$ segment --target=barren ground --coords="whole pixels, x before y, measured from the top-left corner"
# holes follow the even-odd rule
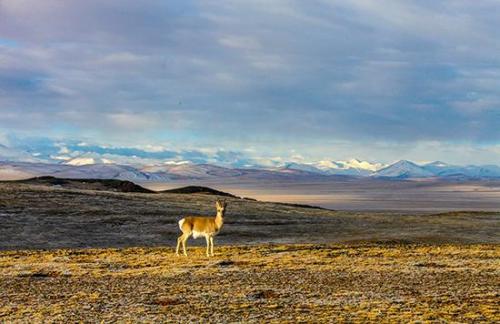
[[[17,251],[0,253],[0,321],[47,322],[101,321],[170,322],[254,322],[311,321],[316,322],[349,321],[406,322],[411,321],[496,322],[500,320],[498,301],[500,296],[499,265],[500,249],[495,245],[441,245],[437,246],[407,245],[370,245],[353,246],[339,245],[269,245],[218,247],[214,258],[209,259],[204,256],[202,248],[191,249],[191,258],[177,257],[168,248],[88,249],[83,250]]]
[[[175,257],[173,250],[178,233],[177,220],[185,215],[213,215],[215,196],[209,195],[115,193],[91,190],[70,189],[0,183],[0,322],[72,322],[76,321],[191,322],[266,322],[399,321],[499,322],[498,306],[500,283],[500,218],[498,212],[479,212],[461,211],[441,213],[392,212],[353,212],[325,210],[230,198],[224,228],[217,238],[214,258],[204,257],[204,240],[190,241],[190,257]]]
[[[27,249],[106,247],[162,246],[174,247],[179,233],[177,221],[187,215],[215,215],[214,202],[217,196],[196,194],[159,194],[119,193],[89,190],[64,189],[40,186],[0,183],[0,250]],[[337,211],[297,207],[295,206],[229,198],[224,228],[216,238],[216,244],[294,243],[371,242],[436,243],[500,243],[500,212],[451,212],[441,213]],[[205,245],[204,240],[191,240],[189,244]]]

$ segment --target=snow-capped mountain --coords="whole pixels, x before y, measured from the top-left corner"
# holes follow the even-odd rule
[[[4,175],[11,174],[16,176],[11,176],[12,179],[26,178],[38,176],[52,176],[62,178],[81,178],[112,179],[116,179],[136,181],[142,181],[153,180],[154,175],[142,172],[131,166],[126,166],[110,164],[91,164],[78,166],[65,164],[27,163],[29,162],[0,162],[0,178],[8,178]],[[161,181],[169,179],[167,178],[160,178]]]
[[[389,165],[355,159],[346,160],[294,161],[287,161],[279,157],[266,157],[252,156],[245,153],[229,151],[221,149],[213,151],[168,150],[161,147],[153,150],[133,147],[108,147],[71,141],[65,143],[53,142],[46,143],[30,142],[8,142],[6,138],[0,145],[0,179],[28,175],[50,175],[58,172],[60,176],[79,177],[117,177],[127,179],[133,179],[163,181],[178,179],[204,179],[222,177],[252,177],[256,179],[280,179],[284,177],[325,177],[337,175],[359,177],[379,177],[405,179],[418,178],[445,178],[457,180],[466,179],[500,178],[500,167],[495,165],[474,165],[460,166],[438,161],[422,164],[404,160]]]
[[[425,170],[432,172],[435,176],[439,177],[472,178],[491,178],[500,177],[500,167],[493,165],[486,165],[478,166],[472,165],[464,166],[460,166],[448,164],[440,161],[429,163],[422,166]]]
[[[183,178],[202,179],[214,177],[229,177],[241,175],[243,173],[239,169],[235,169],[222,167],[208,164],[194,164],[190,163],[174,164],[168,164],[151,166],[147,166],[141,169],[141,171],[151,173],[160,173],[167,174],[173,178]]]
[[[500,178],[500,167],[493,165],[489,165],[477,166],[473,165],[463,166],[452,165],[441,161],[437,161],[421,165],[405,160],[401,160],[382,169],[372,174],[372,176],[379,177],[404,178],[424,178],[435,177],[440,178],[473,179],[496,178]]]
[[[410,178],[423,178],[432,177],[436,175],[434,173],[410,161],[405,160],[401,160],[373,173],[372,175],[378,177],[403,178],[401,179]]]
[[[371,163],[357,160],[343,161],[321,161],[314,163],[301,163],[291,162],[277,168],[259,167],[245,169],[218,166],[209,164],[196,164],[189,161],[169,162],[159,164],[143,166],[135,166],[115,164],[93,158],[89,160],[81,158],[64,161],[60,163],[18,162],[0,161],[0,180],[26,178],[45,175],[63,178],[86,178],[117,179],[135,181],[152,181],[197,180],[227,178],[277,181],[281,179],[295,180],[300,179],[311,179],[320,177],[346,176],[355,179],[361,177],[403,179],[430,178],[461,180],[475,179],[473,180],[500,178],[500,167],[494,165],[474,166],[457,166],[438,161],[420,165],[410,161],[402,160],[384,167],[378,163]]]
[[[78,166],[86,165],[101,164],[112,164],[115,162],[114,161],[107,159],[103,158],[85,157],[77,157],[65,161],[63,164]]]
[[[441,161],[435,161],[433,162],[432,162],[422,165],[423,168],[435,174],[438,174],[444,170],[456,167],[452,165]]]
[[[469,167],[470,171],[467,171],[466,167],[454,165],[439,161],[432,162],[422,165],[422,168],[430,172],[435,176],[440,177],[467,177],[471,176],[471,173],[475,173],[474,169],[481,167],[473,166]]]
[[[355,159],[352,159],[348,161],[336,161],[324,160],[312,163],[298,163],[292,162],[285,164],[284,168],[299,170],[308,172],[317,173],[328,175],[347,175],[364,176],[369,175],[383,167],[382,163],[372,163]]]
[[[152,180],[150,175],[142,172],[131,166],[126,166],[110,164],[88,164],[84,165],[79,165],[70,167],[66,169],[54,172],[50,175],[61,178],[86,178],[109,179],[117,179],[134,181],[139,181]]]
[[[323,170],[329,174],[336,174],[359,175],[368,175],[382,168],[384,165],[380,163],[372,163],[367,161],[363,161],[356,159],[352,159],[347,161],[320,161],[317,163],[317,167],[322,170]]]
[[[325,172],[312,164],[302,163],[290,162],[285,164],[281,167],[276,168],[276,170],[280,171],[291,170],[295,170],[307,172],[324,174]]]

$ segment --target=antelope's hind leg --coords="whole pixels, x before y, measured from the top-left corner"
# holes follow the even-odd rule
[[[178,238],[177,253],[178,254],[179,247],[182,243],[183,252],[183,255],[186,256],[187,256],[186,242],[190,236],[190,233],[184,233]]]
[[[183,247],[183,251],[185,256],[189,255],[187,253],[186,243],[190,235],[185,235],[185,237],[183,241],[182,240]]]
[[[176,251],[176,255],[179,256],[179,252],[180,246],[181,245],[184,234],[182,234],[182,235],[178,237],[177,242]]]

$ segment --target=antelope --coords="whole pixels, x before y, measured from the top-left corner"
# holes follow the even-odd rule
[[[196,239],[197,238],[203,236],[205,237],[207,245],[206,252],[207,257],[214,256],[213,247],[213,238],[221,229],[223,225],[223,219],[227,202],[216,199],[216,205],[217,213],[215,217],[199,217],[189,216],[182,219],[178,222],[180,230],[182,231],[182,235],[178,237],[176,251],[176,255],[179,255],[180,246],[182,243],[183,253],[187,257],[186,246],[186,242],[191,235]]]

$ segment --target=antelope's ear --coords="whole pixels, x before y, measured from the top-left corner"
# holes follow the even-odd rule
[[[216,201],[216,205],[218,208],[221,204],[220,200],[218,198]]]

